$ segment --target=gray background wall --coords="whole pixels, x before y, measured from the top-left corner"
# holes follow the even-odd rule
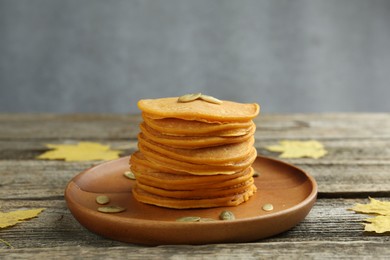
[[[382,0],[269,0],[265,1],[247,0],[153,0],[126,1],[34,0],[0,0],[0,112],[137,112],[136,101],[141,98],[172,96],[199,91],[224,99],[236,100],[242,102],[260,102],[263,113],[351,111],[375,111],[390,112],[390,1]]]

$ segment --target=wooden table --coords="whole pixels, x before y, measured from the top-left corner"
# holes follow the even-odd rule
[[[347,210],[356,203],[366,203],[369,196],[383,200],[390,200],[390,114],[317,114],[263,115],[257,119],[256,146],[259,154],[277,158],[278,154],[267,151],[264,146],[274,144],[283,139],[299,140],[316,139],[324,144],[329,153],[319,160],[306,158],[285,160],[309,172],[317,181],[319,188],[318,200],[306,219],[288,232],[256,242],[236,244],[222,244],[195,246],[187,245],[176,245],[149,247],[127,244],[103,238],[88,231],[75,220],[67,208],[63,195],[65,186],[70,179],[83,170],[100,162],[68,163],[70,162],[37,160],[34,158],[46,150],[45,143],[69,143],[86,140],[99,142],[110,145],[115,149],[123,149],[123,155],[127,155],[136,149],[139,115],[65,115],[1,114],[0,119],[0,210],[4,212],[26,208],[47,208],[37,218],[0,230],[0,239],[7,241],[13,248],[0,242],[0,259],[15,258],[37,258],[41,259],[63,257],[73,258],[88,257],[181,259],[185,257],[190,258],[223,258],[246,259],[277,256],[288,259],[293,258],[300,259],[304,256],[313,258],[338,257],[352,258],[359,257],[387,258],[390,254],[390,235],[368,234],[364,232],[362,222],[367,216]]]

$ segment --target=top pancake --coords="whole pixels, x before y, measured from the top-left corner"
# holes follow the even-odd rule
[[[260,108],[258,104],[254,103],[250,104],[238,103],[230,101],[223,101],[222,104],[217,104],[211,103],[201,100],[196,100],[184,103],[178,102],[178,97],[167,97],[169,98],[151,99],[143,99],[138,102],[138,106],[141,111],[148,114],[148,116],[154,119],[171,118],[175,118],[187,120],[193,120],[211,123],[212,122],[244,122],[252,119],[258,115]]]
[[[179,136],[226,136],[224,137],[241,136],[246,135],[255,126],[252,120],[248,121],[227,123],[207,123],[205,122],[185,120],[173,118],[155,119],[150,118],[147,114],[143,113],[142,116],[145,123],[151,128],[161,133],[166,135]]]

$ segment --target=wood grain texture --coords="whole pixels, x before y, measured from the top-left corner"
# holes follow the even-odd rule
[[[83,247],[56,247],[44,250],[42,249],[17,249],[6,253],[0,251],[0,257],[5,260],[12,259],[25,259],[33,256],[39,259],[50,259],[54,257],[62,259],[94,259],[98,258],[107,259],[143,259],[241,259],[245,260],[250,259],[330,259],[388,259],[389,250],[385,247],[390,245],[379,242],[358,242],[354,243],[342,242],[314,242],[292,243],[262,243],[240,244],[236,246],[228,244],[197,246],[162,246],[150,248],[145,248],[126,246],[119,246],[105,248]]]
[[[390,201],[390,114],[328,114],[266,115],[256,120],[257,128],[255,145],[260,155],[278,158],[278,154],[268,151],[265,147],[284,139],[304,140],[315,139],[323,143],[328,152],[326,156],[317,160],[306,158],[284,160],[305,170],[315,177],[319,187],[319,199],[306,219],[291,230],[276,236],[252,243],[207,245],[201,246],[169,246],[147,247],[127,244],[103,238],[88,231],[75,220],[67,208],[63,196],[65,186],[70,179],[80,172],[101,162],[74,162],[35,160],[36,156],[47,150],[45,143],[73,143],[85,140],[97,141],[123,151],[122,156],[127,155],[137,149],[137,141],[138,125],[141,119],[139,115],[20,115],[0,114],[0,211],[5,212],[18,209],[43,207],[47,209],[37,218],[0,230],[0,238],[10,243],[14,249],[9,248],[6,244],[0,243],[0,259],[61,257],[77,259],[81,257],[94,258],[128,258],[183,259],[216,258],[253,259],[278,257],[282,259],[322,258],[370,258],[385,259],[390,253],[390,236],[364,233],[362,222],[367,216],[347,210],[355,204],[368,202],[367,195]]]
[[[71,178],[85,169],[97,164],[99,162],[68,163],[70,162],[56,161],[24,160],[16,162],[12,160],[5,160],[0,162],[0,172],[1,176],[0,187],[0,198],[7,199],[36,198],[62,195],[65,186]],[[289,162],[303,169],[312,175],[316,179],[320,195],[329,196],[333,195],[338,196],[349,197],[386,196],[390,195],[390,164],[366,163],[340,163],[324,162],[320,164],[296,162],[290,160]],[[28,190],[28,195],[24,192]]]
[[[287,243],[279,242],[236,244],[226,244],[195,246],[162,246],[147,248],[131,246],[114,246],[99,248],[93,247],[77,246],[73,247],[63,246],[43,249],[18,249],[7,252],[5,251],[0,251],[0,257],[5,260],[12,259],[28,259],[32,257],[39,259],[50,259],[54,256],[63,259],[153,259],[240,259],[244,260],[251,259],[327,259],[388,259],[388,249],[389,243],[370,241],[371,242],[359,241],[354,243],[346,242],[331,242],[314,241],[310,242],[301,242]]]
[[[20,223],[13,227],[1,230],[1,238],[7,241],[16,248],[52,247],[65,245],[72,246],[80,245],[85,246],[91,245],[99,247],[104,247],[113,245],[118,246],[122,246],[127,244],[105,239],[88,231],[75,220],[66,208],[66,204],[62,198],[47,198],[40,200],[27,199],[13,200],[1,200],[2,210],[7,209],[9,211],[24,208],[46,207],[45,211],[41,213],[39,217],[26,222]],[[366,203],[368,199],[319,199],[305,220],[291,230],[271,238],[258,241],[263,243],[276,242],[285,243],[308,242],[312,241],[343,242],[364,241],[381,242],[385,243],[390,241],[389,236],[366,234],[363,230],[363,220],[369,216],[355,213],[349,210],[355,203]],[[383,200],[387,200],[387,198],[377,198]]]
[[[63,139],[67,138],[72,139],[123,139],[135,138],[138,131],[138,125],[141,120],[140,115],[98,115],[92,114],[78,115],[60,115],[50,114],[44,115],[2,114],[0,117],[0,139],[4,140],[15,139]],[[292,115],[261,115],[255,122],[257,126],[257,131],[255,135],[258,140],[277,139],[283,138],[286,139],[305,139],[314,138],[318,139],[327,138],[341,139],[362,138],[390,138],[390,114],[296,114]]]

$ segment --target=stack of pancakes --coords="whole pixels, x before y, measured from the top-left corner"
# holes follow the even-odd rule
[[[248,200],[256,191],[253,179],[253,170],[251,166],[257,155],[254,146],[254,138],[255,126],[252,120],[259,112],[259,106],[255,104],[242,104],[229,101],[213,102],[197,99],[186,102],[179,102],[178,97],[168,98],[140,100],[138,105],[142,112],[143,121],[140,126],[141,131],[138,136],[138,146],[139,150],[132,154],[130,160],[131,169],[136,177],[136,183],[133,189],[133,194],[136,199],[141,202],[169,208],[205,208],[223,206],[235,206]]]

